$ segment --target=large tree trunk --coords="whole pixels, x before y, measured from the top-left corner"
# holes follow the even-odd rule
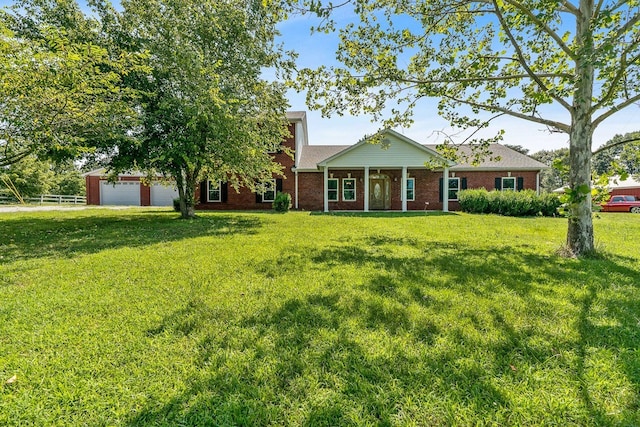
[[[177,174],[175,174],[180,204],[181,219],[191,219],[195,218],[195,187],[197,183],[195,178],[196,174],[190,174],[182,170]]]
[[[576,87],[574,95],[570,140],[570,171],[569,180],[570,186],[569,215],[567,239],[567,248],[577,257],[593,251],[594,247],[594,241],[592,215],[591,184],[591,170],[592,120],[591,115],[594,75],[594,71],[591,62],[591,53],[593,49],[593,43],[590,26],[590,19],[593,13],[593,0],[580,0],[580,9],[582,16],[577,18],[577,32],[581,47],[576,62]]]

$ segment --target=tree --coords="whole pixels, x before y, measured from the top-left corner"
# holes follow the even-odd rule
[[[549,192],[559,188],[567,186],[569,182],[569,148],[560,148],[562,149],[550,150],[542,150],[532,154],[531,157],[549,166],[549,169],[545,169],[540,172],[540,182],[542,190]]]
[[[34,197],[43,194],[48,194],[54,182],[55,175],[48,163],[39,161],[35,156],[27,156],[20,161],[5,167],[0,170],[0,188],[8,184],[12,186],[11,192],[16,191],[18,196],[22,198]]]
[[[640,174],[640,132],[633,132],[622,135],[616,135],[597,150],[592,159],[592,166],[593,170],[597,175],[612,174],[628,174],[633,175]]]
[[[283,84],[268,82],[261,75],[267,67],[283,73],[291,66],[286,55],[274,42],[278,10],[259,0],[243,2],[184,0],[131,0],[122,2],[123,12],[117,12],[103,5],[103,20],[112,23],[107,31],[113,45],[118,44],[121,49],[149,53],[149,73],[141,73],[128,79],[127,84],[144,93],[139,108],[142,118],[141,126],[135,129],[136,143],[105,147],[113,152],[109,165],[114,173],[137,167],[146,171],[150,179],[159,173],[176,180],[180,198],[181,217],[189,219],[195,215],[195,193],[198,183],[206,179],[227,181],[236,189],[243,186],[255,189],[281,171],[281,166],[273,162],[269,152],[275,152],[287,133],[285,88]]]
[[[519,0],[421,0],[409,2],[386,0],[347,0],[361,21],[340,29],[340,42],[337,58],[345,67],[320,67],[314,70],[301,70],[298,87],[308,90],[308,104],[328,115],[349,110],[352,114],[371,113],[374,119],[387,118],[383,123],[387,126],[410,123],[415,104],[422,98],[439,97],[439,112],[456,127],[485,126],[495,117],[505,115],[545,125],[552,131],[566,133],[570,140],[569,213],[566,247],[575,255],[587,254],[594,249],[590,186],[590,165],[593,131],[615,113],[640,101],[640,13],[637,1],[545,0],[530,2]],[[331,20],[332,7],[316,0],[298,0],[294,6],[299,7],[301,3],[326,19],[324,29],[331,30],[337,24]]]
[[[32,155],[58,161],[77,157],[91,150],[94,145],[111,139],[127,139],[127,133],[135,125],[136,115],[131,102],[136,93],[119,85],[123,76],[142,67],[139,55],[110,56],[108,51],[100,43],[98,21],[83,15],[75,1],[53,2],[35,0],[18,2],[13,9],[0,11],[0,52],[3,58],[0,62],[0,166],[12,164]]]

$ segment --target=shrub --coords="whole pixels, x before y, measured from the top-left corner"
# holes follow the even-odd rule
[[[545,193],[538,195],[534,190],[527,190],[515,192],[511,191],[498,191],[494,190],[489,192],[485,189],[473,189],[471,190],[463,190],[458,193],[458,197],[460,205],[462,211],[472,213],[492,213],[507,216],[533,216],[537,215],[550,216],[556,215],[557,210],[561,203],[558,196],[552,193]]]
[[[173,207],[174,211],[179,212],[180,212],[180,199],[178,198],[174,198],[173,201]]]
[[[272,204],[273,209],[277,212],[288,212],[291,207],[291,197],[288,193],[284,193],[278,192]]]

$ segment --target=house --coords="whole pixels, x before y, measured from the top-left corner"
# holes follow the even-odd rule
[[[203,182],[196,195],[199,201],[196,209],[222,210],[271,209],[271,204],[277,192],[285,192],[291,195],[294,209],[321,211],[373,211],[383,210],[404,211],[429,209],[446,211],[458,209],[457,194],[460,189],[473,188],[499,189],[505,191],[528,189],[539,191],[540,172],[546,165],[500,144],[491,145],[492,159],[487,159],[477,166],[445,160],[436,150],[436,146],[420,144],[393,130],[382,131],[382,144],[370,144],[365,139],[353,145],[309,145],[305,112],[288,112],[290,136],[282,143],[294,152],[293,158],[281,152],[273,154],[274,160],[283,166],[283,175],[274,177],[262,193],[254,193],[244,187],[237,192],[224,182]],[[99,173],[87,174],[87,204],[102,204],[112,196],[105,197],[101,191],[115,192]],[[152,205],[151,190],[140,185],[140,205]],[[131,175],[122,177],[119,182],[134,182],[140,178]],[[441,166],[430,169],[427,164]]]
[[[612,196],[617,195],[632,195],[639,199],[640,199],[640,181],[635,177],[630,176],[625,180],[621,180],[619,176],[610,178],[608,187]]]

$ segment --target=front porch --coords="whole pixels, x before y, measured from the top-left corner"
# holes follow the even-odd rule
[[[333,168],[326,166],[323,170],[323,212],[336,211],[359,211],[363,212],[378,211],[399,211],[403,212],[421,210],[432,210],[436,209],[449,212],[449,180],[444,178],[449,176],[449,168],[444,168],[438,171],[431,171],[424,167],[418,168],[401,167],[367,166],[356,168]]]

